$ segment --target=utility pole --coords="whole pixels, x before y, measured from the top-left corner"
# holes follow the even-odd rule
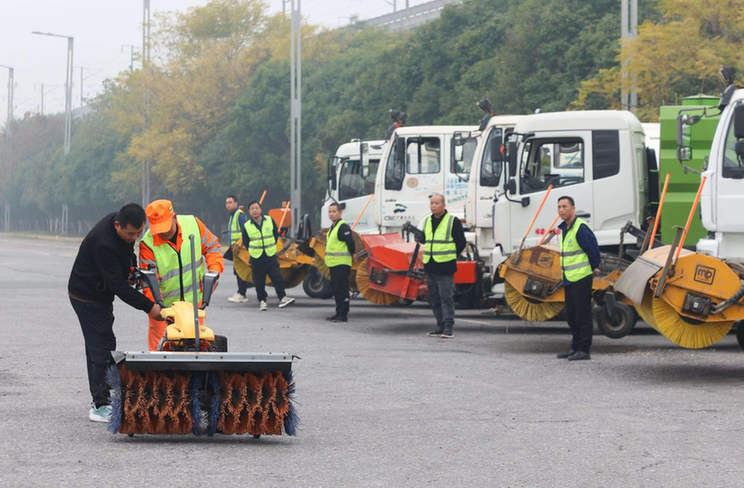
[[[84,75],[84,67],[81,66],[79,67],[80,71],[80,106],[82,109],[84,102],[84,93],[83,89]]]
[[[42,117],[44,114],[44,85],[42,82],[41,87],[41,101],[40,110]]]
[[[301,0],[291,0],[291,62],[290,69],[291,83],[290,96],[291,120],[290,164],[292,217],[293,227],[299,224],[301,215],[301,104]]]
[[[293,0],[282,0],[282,9],[283,13],[286,13],[286,5],[292,1]]]
[[[635,83],[636,79],[634,74],[629,72],[629,66],[630,58],[626,56],[623,61],[622,78],[622,83],[621,106],[623,110],[628,110],[635,112],[638,106],[638,97],[636,91]],[[637,0],[621,0],[621,28],[622,32],[621,37],[624,43],[637,37],[637,25],[638,15]],[[630,83],[630,90],[627,88]]]
[[[65,131],[64,154],[68,156],[70,149],[72,117],[72,98],[73,76],[73,65],[74,43],[74,39],[73,37],[49,33],[45,33],[34,31],[32,34],[42,35],[65,38],[68,40],[67,53],[66,80],[65,126]]]
[[[133,45],[121,45],[121,51],[122,53],[124,48],[130,48],[130,72],[133,71],[134,65],[134,51],[137,47]]]
[[[11,141],[13,112],[14,90],[14,68],[0,64],[0,68],[5,68],[9,70],[8,85],[8,101],[7,114],[6,137],[6,181],[4,195],[5,200],[4,205],[4,232],[10,232],[10,206],[8,194],[8,190],[11,183]]]
[[[144,72],[149,66],[150,56],[150,29],[151,31],[150,19],[151,13],[150,0],[143,0],[143,18],[142,63],[142,68]],[[150,203],[150,162],[147,158],[143,163],[142,174],[142,206],[145,207]],[[149,105],[150,105],[149,92],[146,85],[147,81],[145,79],[145,130],[149,129],[150,124]]]

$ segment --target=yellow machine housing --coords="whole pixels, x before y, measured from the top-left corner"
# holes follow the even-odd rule
[[[192,303],[180,301],[175,303],[169,308],[162,309],[162,315],[167,318],[173,319],[174,323],[166,327],[165,340],[169,341],[190,340],[195,339],[194,309]],[[200,324],[199,334],[201,339],[211,341],[215,340],[214,332],[209,328]],[[199,309],[198,314],[200,321],[206,317],[206,312]]]

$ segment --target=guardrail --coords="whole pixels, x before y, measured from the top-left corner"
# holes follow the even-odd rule
[[[416,28],[433,20],[439,18],[444,7],[451,4],[459,4],[463,0],[435,0],[393,13],[377,17],[360,22],[366,27],[384,27],[392,31],[398,31]]]

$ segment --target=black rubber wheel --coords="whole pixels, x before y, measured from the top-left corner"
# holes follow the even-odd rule
[[[330,281],[326,279],[313,267],[303,281],[303,289],[307,296],[311,298],[324,299],[332,298],[333,294]]]
[[[601,307],[596,315],[598,328],[604,335],[610,338],[617,339],[623,338],[631,332],[635,326],[637,321],[637,316],[635,310],[629,305],[622,303],[616,303],[610,315],[606,307]]]
[[[740,347],[744,348],[744,321],[740,321],[736,322],[736,337]]]
[[[219,335],[215,334],[215,339],[212,343],[213,352],[228,352],[228,341],[226,336]]]

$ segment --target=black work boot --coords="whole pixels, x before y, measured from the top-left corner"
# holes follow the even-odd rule
[[[336,316],[331,320],[331,321],[335,323],[340,322],[348,322],[348,319],[346,315],[342,315],[340,314]]]
[[[566,359],[570,356],[574,354],[576,351],[571,348],[565,353],[558,354],[556,357],[559,359]]]
[[[333,316],[329,317],[328,317],[324,320],[330,321],[332,322],[336,320],[339,316],[338,314],[334,314]]]
[[[575,353],[567,357],[568,361],[589,360],[591,359],[590,353],[587,351],[576,351]]]

